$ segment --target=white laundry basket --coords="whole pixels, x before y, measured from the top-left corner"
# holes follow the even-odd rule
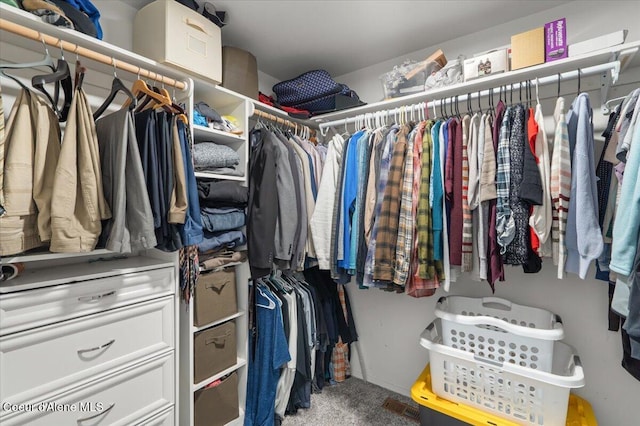
[[[442,336],[444,345],[474,353],[491,361],[506,362],[547,372],[551,372],[554,343],[564,337],[563,325],[559,316],[547,310],[515,304],[505,299],[493,297],[475,298],[460,296],[448,296],[440,298],[436,306],[435,316],[442,319]]]
[[[547,372],[506,362],[500,362],[460,349],[455,349],[443,344],[442,319],[437,319],[426,328],[421,337],[421,345],[429,350],[433,393],[445,399],[476,407],[522,425],[549,425],[554,426],[565,425],[568,407],[570,389],[584,386],[584,374],[578,357],[573,348],[561,342],[556,342],[553,348],[551,372]]]

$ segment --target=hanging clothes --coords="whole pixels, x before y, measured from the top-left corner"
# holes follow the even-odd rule
[[[275,407],[276,389],[280,374],[280,368],[291,359],[289,352],[282,319],[281,303],[262,283],[256,282],[255,287],[255,311],[257,330],[256,329],[257,339],[255,345],[249,345],[249,356],[247,386],[246,405],[244,424],[246,426],[273,424],[275,417]]]
[[[321,269],[330,269],[330,264],[331,240],[328,236],[327,230],[334,229],[333,216],[333,209],[335,201],[335,194],[338,186],[339,170],[342,163],[342,151],[345,141],[340,135],[336,135],[329,143],[325,165],[318,192],[317,205],[310,222],[311,233],[316,251],[318,263]]]
[[[582,93],[574,101],[567,117],[569,132],[570,147],[574,145],[572,167],[571,196],[567,220],[566,243],[567,252],[566,271],[578,274],[583,280],[591,263],[601,254],[603,247],[602,235],[598,220],[597,190],[595,168],[592,111],[588,94]]]
[[[0,216],[0,255],[6,256],[15,254],[41,246],[51,239],[51,207],[55,174],[60,151],[60,129],[57,117],[51,108],[38,95],[22,89],[15,101],[6,124],[5,135],[0,141],[0,151],[3,155],[3,161],[0,165],[2,198],[1,202],[4,213]]]
[[[111,212],[104,197],[102,177],[96,128],[87,98],[83,90],[77,86],[72,100],[53,182],[53,190],[51,196],[51,236],[50,251],[55,252],[84,252],[91,251],[95,248],[102,229],[101,221],[111,218]]]
[[[112,211],[112,218],[104,222],[99,244],[109,250],[117,252],[128,252],[153,248],[157,245],[150,202],[147,193],[132,113],[126,109],[121,109],[96,121],[96,128],[99,147],[105,198]]]

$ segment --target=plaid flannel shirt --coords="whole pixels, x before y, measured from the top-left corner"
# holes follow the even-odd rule
[[[393,270],[398,228],[400,204],[400,196],[407,140],[407,136],[410,131],[410,126],[405,124],[401,128],[397,135],[397,140],[394,146],[393,154],[390,166],[388,179],[378,219],[379,222],[375,254],[375,261],[373,275],[373,279],[381,281],[390,282],[393,278]]]
[[[515,235],[515,225],[514,220],[511,215],[510,200],[510,175],[511,177],[509,150],[509,142],[511,121],[513,111],[511,107],[508,107],[504,115],[500,131],[500,137],[497,158],[497,172],[496,176],[497,198],[497,211],[496,226],[498,238],[498,242],[501,248],[501,253],[504,254],[508,245],[513,239]]]
[[[402,179],[401,196],[401,201],[398,226],[398,235],[396,243],[395,263],[394,270],[393,283],[403,287],[406,285],[410,270],[413,245],[413,238],[415,222],[412,212],[413,202],[413,182],[414,178],[413,159],[414,154],[413,149],[415,143],[422,143],[422,133],[424,129],[424,123],[420,123],[410,134],[407,142],[404,169],[404,174]]]

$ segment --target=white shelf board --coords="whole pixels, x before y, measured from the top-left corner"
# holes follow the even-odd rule
[[[238,311],[238,312],[208,324],[201,326],[193,326],[193,333],[198,332],[215,326],[231,320],[242,316],[245,315],[245,311]]]
[[[171,78],[187,83],[188,79],[185,72],[165,65],[145,57],[106,42],[84,34],[78,31],[55,26],[44,22],[33,14],[0,2],[0,18],[21,25],[50,36],[72,43],[113,58],[117,61],[123,61]],[[2,41],[26,48],[30,50],[45,53],[41,42],[31,40],[21,36],[13,34],[7,31],[0,31]],[[113,74],[113,66],[95,62],[91,62],[90,69],[108,74]],[[59,57],[61,51],[53,47],[47,47],[53,57]],[[69,56],[74,57],[70,52],[64,52]],[[118,74],[127,72],[118,69]]]
[[[31,262],[63,259],[68,258],[108,255],[118,255],[122,254],[103,249],[100,249],[89,252],[81,253],[53,253],[49,251],[39,251],[1,258],[1,264],[6,264],[20,262]]]
[[[192,393],[203,388],[210,383],[230,373],[239,369],[247,364],[247,361],[243,358],[238,357],[236,364],[204,380],[199,383],[192,386]]]
[[[196,172],[194,173],[196,177],[214,179],[224,180],[241,181],[245,181],[245,176],[233,176],[229,175],[219,174],[204,172]]]
[[[244,136],[222,131],[198,125],[193,125],[194,133],[194,140],[197,142],[207,141],[211,141],[222,144],[241,143],[245,142]]]
[[[446,98],[452,96],[473,93],[483,90],[556,74],[602,64],[614,60],[617,53],[629,51],[629,67],[640,66],[640,55],[633,56],[632,52],[640,46],[640,41],[635,41],[573,57],[567,58],[530,67],[490,76],[431,90],[373,103],[358,107],[321,115],[311,118],[318,124],[378,111],[391,109],[406,105]]]
[[[12,280],[0,283],[0,293],[7,293],[51,286],[101,278],[174,266],[173,262],[160,260],[154,258],[135,255],[126,259],[108,260],[102,260],[90,262],[77,263],[41,268],[30,268],[28,264],[26,269],[17,277]]]

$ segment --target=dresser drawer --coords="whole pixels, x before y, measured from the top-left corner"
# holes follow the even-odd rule
[[[149,416],[146,417],[133,423],[136,426],[173,426],[175,423],[175,411],[174,407],[169,408],[171,409],[164,410],[160,413]]]
[[[4,294],[0,295],[0,336],[65,320],[150,299],[175,292],[174,268],[162,268],[140,272],[132,273],[33,290]]]
[[[174,356],[172,351],[143,362],[97,378],[93,382],[26,407],[29,411],[16,412],[2,411],[5,415],[0,421],[3,426],[22,425],[37,426],[68,425],[85,426],[108,425],[117,426],[131,425],[148,414],[169,408],[173,405],[175,400],[174,377]]]
[[[22,332],[0,338],[0,391],[3,401],[19,403],[59,393],[64,389],[92,376],[142,358],[174,347],[174,301],[172,295],[162,298],[52,325]]]

